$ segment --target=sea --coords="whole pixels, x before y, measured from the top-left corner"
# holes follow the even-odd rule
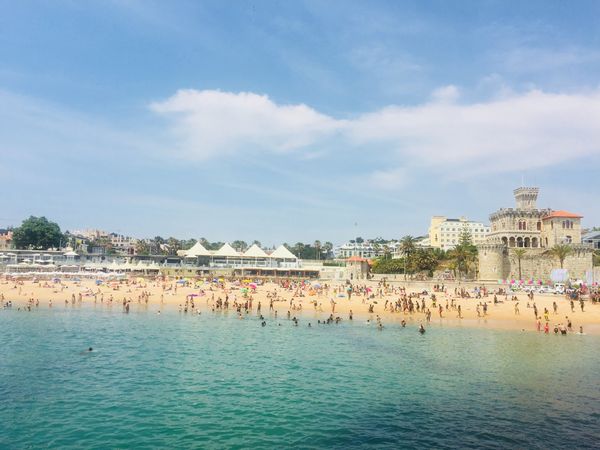
[[[311,449],[394,448],[496,448],[501,449],[600,448],[600,337],[573,334],[566,336],[472,328],[430,326],[422,336],[412,322],[405,328],[393,323],[380,330],[362,320],[320,326],[310,313],[301,317],[297,327],[286,318],[267,316],[264,328],[255,314],[239,319],[235,313],[182,314],[175,310],[161,313],[136,307],[127,315],[120,308],[62,307],[0,310],[0,449],[54,448],[61,449],[208,448],[304,448]]]

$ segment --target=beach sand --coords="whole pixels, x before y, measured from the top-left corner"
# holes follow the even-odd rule
[[[395,301],[401,297],[396,293],[389,292],[371,299],[355,294],[348,300],[344,283],[321,281],[322,286],[329,285],[328,293],[323,289],[310,296],[310,290],[287,290],[272,282],[259,285],[254,292],[250,291],[253,312],[243,318],[256,318],[257,303],[261,302],[261,312],[268,322],[275,314],[269,312],[270,295],[277,294],[278,301],[273,303],[279,320],[286,320],[288,311],[300,320],[300,325],[327,319],[332,314],[348,321],[350,309],[355,321],[375,320],[378,315],[384,325],[399,325],[402,320],[407,321],[407,327],[416,327],[422,323],[426,326],[433,325],[533,331],[537,331],[537,324],[531,302],[525,293],[509,294],[506,301],[504,295],[497,295],[501,303],[493,304],[493,294],[480,299],[455,297],[453,284],[446,284],[447,293],[436,292],[437,304],[443,306],[442,318],[437,308],[432,308],[430,296],[434,282],[426,282],[406,285],[406,293],[428,291],[428,295],[422,297],[431,311],[431,323],[427,324],[423,313],[391,312],[383,308],[387,300]],[[229,309],[234,312],[233,302],[243,303],[250,298],[245,298],[239,286],[229,282],[224,282],[224,287],[206,283],[198,286],[180,286],[173,280],[163,281],[147,280],[134,283],[110,283],[97,286],[94,280],[85,279],[77,283],[64,278],[60,284],[43,280],[36,282],[30,279],[18,282],[2,279],[0,283],[0,295],[4,296],[3,304],[11,300],[15,309],[27,310],[28,303],[39,304],[39,308],[48,308],[51,300],[53,308],[73,307],[72,299],[75,295],[75,305],[95,305],[99,307],[108,307],[112,296],[112,310],[122,310],[124,299],[130,302],[130,312],[142,309],[153,312],[184,309],[186,301],[193,294],[194,307],[202,313],[210,313],[217,299],[229,296]],[[567,324],[566,315],[570,318],[575,333],[582,325],[585,334],[600,335],[600,305],[585,300],[584,313],[580,308],[579,302],[575,300],[575,311],[571,311],[570,302],[565,296],[549,294],[535,294],[534,299],[544,329],[544,307],[549,310],[550,334],[556,324]],[[476,305],[484,302],[488,304],[487,317],[477,317]],[[370,286],[373,294],[378,293],[379,286],[377,281],[362,281],[357,284]],[[450,304],[454,297],[455,306],[461,305],[463,319],[458,318],[457,309],[446,310],[446,303]],[[512,294],[517,296],[520,314],[515,314],[515,301],[511,301]],[[391,283],[391,288],[399,288],[405,284],[400,281]],[[558,314],[553,313],[553,302],[557,302]],[[302,306],[302,311],[290,308],[290,299],[296,308]],[[335,302],[335,311],[332,312],[332,298]],[[373,313],[367,311],[372,303]],[[147,303],[143,293],[149,294]],[[293,295],[302,292],[303,296]]]

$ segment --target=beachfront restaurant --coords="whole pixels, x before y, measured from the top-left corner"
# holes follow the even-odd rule
[[[282,245],[269,254],[255,244],[250,247],[244,252],[238,252],[228,243],[224,244],[221,248],[215,251],[208,250],[198,241],[194,246],[185,252],[184,257],[184,264],[193,266],[220,269],[230,268],[237,269],[283,269],[287,270],[300,269],[301,265],[299,259],[284,246]]]

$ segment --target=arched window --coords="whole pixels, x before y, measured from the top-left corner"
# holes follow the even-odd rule
[[[514,237],[510,237],[509,243],[509,247],[514,247],[516,246],[515,242],[515,238]]]
[[[525,230],[527,229],[526,225],[526,221],[524,220],[520,220],[518,223],[518,229],[521,230]]]
[[[517,240],[517,247],[523,247],[523,239],[522,237],[518,237]]]
[[[502,242],[504,245],[508,245],[508,241],[507,237],[503,237],[502,240]]]
[[[531,245],[533,248],[537,248],[538,246],[538,240],[535,236],[531,241]]]
[[[530,238],[528,237],[527,236],[524,240],[524,247],[530,247]]]
[[[540,231],[541,231],[542,227],[542,225],[541,221],[538,221],[536,225],[537,230]]]

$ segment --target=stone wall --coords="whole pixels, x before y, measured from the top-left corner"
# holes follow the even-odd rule
[[[479,280],[519,279],[519,265],[514,248],[507,249],[499,246],[488,246],[479,246]],[[521,279],[527,280],[531,279],[548,281],[553,269],[561,268],[558,258],[551,256],[545,249],[527,248],[525,254],[521,259]],[[593,256],[593,250],[583,247],[574,247],[573,253],[566,257],[563,268],[568,270],[570,279],[585,279],[587,271],[592,270]]]
[[[486,244],[478,246],[478,264],[479,280],[495,280],[506,279],[509,273],[510,269],[509,261],[506,257],[507,250],[506,247],[500,244]]]

